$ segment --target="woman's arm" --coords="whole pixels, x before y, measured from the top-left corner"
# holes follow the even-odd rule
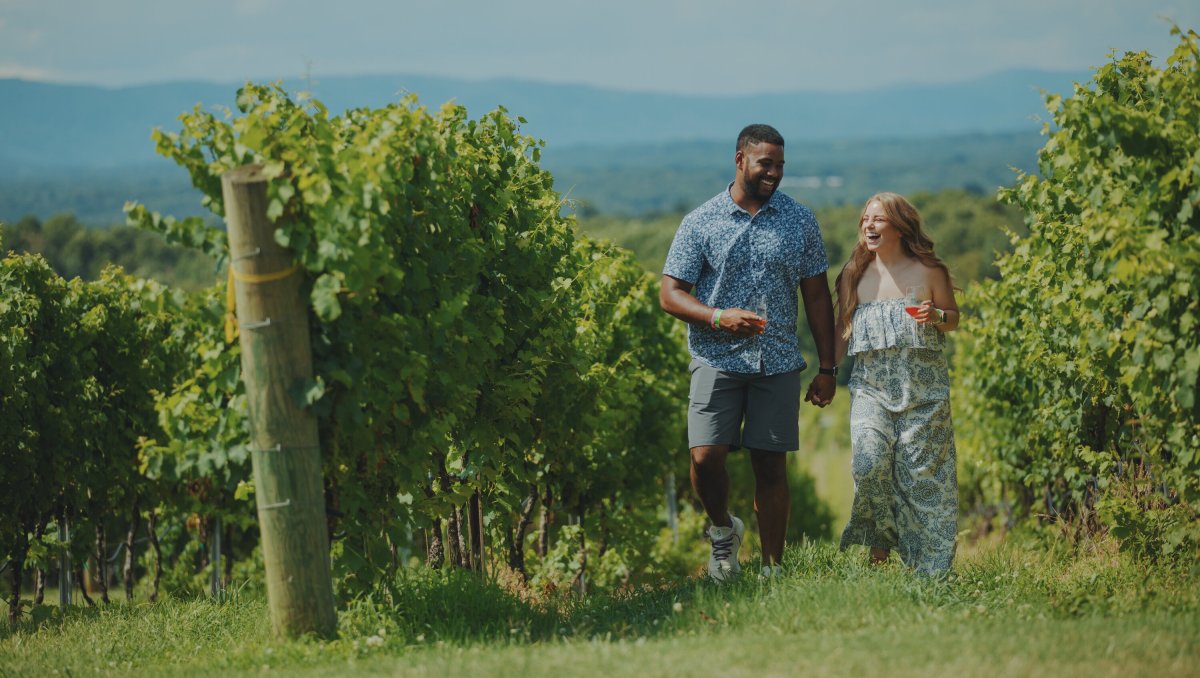
[[[945,319],[943,323],[937,324],[937,313],[931,309],[925,321],[932,323],[940,331],[944,333],[952,331],[957,328],[960,320],[960,314],[954,294],[954,289],[948,274],[943,270],[935,268],[930,271],[930,286],[933,308],[939,309],[943,312]]]

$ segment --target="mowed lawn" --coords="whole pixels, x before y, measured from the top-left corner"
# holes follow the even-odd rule
[[[361,600],[341,612],[339,640],[282,642],[271,638],[265,601],[244,593],[223,603],[201,600],[128,605],[117,602],[100,611],[72,610],[64,619],[55,613],[0,638],[0,675],[133,675],[242,673],[427,675],[670,676],[851,675],[858,676],[1200,676],[1200,598],[1196,573],[1187,564],[1164,566],[1131,561],[1106,540],[1069,547],[1052,532],[1015,536],[962,549],[953,575],[945,582],[920,579],[895,562],[879,569],[867,566],[862,552],[841,553],[829,542],[789,547],[785,577],[767,583],[750,576],[723,588],[696,580],[665,582],[656,588],[616,595],[591,595],[585,601],[527,602],[500,587],[464,574],[446,575],[418,572],[406,575],[389,600]]]

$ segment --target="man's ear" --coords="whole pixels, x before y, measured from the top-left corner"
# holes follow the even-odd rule
[[[737,150],[735,153],[735,165],[737,169],[742,170],[743,166],[745,155],[743,150]]]

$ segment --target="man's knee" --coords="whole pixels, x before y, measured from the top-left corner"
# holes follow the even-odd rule
[[[751,460],[756,482],[761,487],[772,487],[781,485],[786,486],[787,480],[786,453],[776,452],[771,452],[751,450]]]
[[[705,470],[723,468],[729,451],[729,446],[699,446],[690,449],[692,465]]]

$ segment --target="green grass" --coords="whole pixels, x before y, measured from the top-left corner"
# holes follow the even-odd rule
[[[667,582],[651,590],[529,603],[510,591],[468,575],[410,572],[387,595],[353,604],[341,613],[339,640],[282,642],[271,638],[265,603],[260,597],[234,595],[223,604],[202,600],[139,605],[113,604],[101,610],[42,611],[43,618],[0,636],[0,675],[258,673],[266,669],[309,674],[368,673],[414,675],[708,675],[1085,675],[1090,676],[1193,675],[1200,664],[1200,597],[1194,573],[1182,568],[1154,568],[1129,560],[1106,541],[1075,547],[1060,546],[1052,534],[1026,535],[962,552],[948,581],[917,578],[897,563],[870,569],[862,552],[840,553],[829,543],[794,545],[786,554],[787,576],[767,584],[748,576],[724,588],[694,580]]]
[[[830,508],[834,516],[833,525],[835,538],[840,537],[841,531],[849,519],[853,496],[853,480],[851,470],[851,453],[849,420],[850,396],[848,387],[840,385],[832,403],[823,409],[805,405],[800,410],[800,434],[801,448],[793,456],[794,463],[812,477],[817,494]]]

